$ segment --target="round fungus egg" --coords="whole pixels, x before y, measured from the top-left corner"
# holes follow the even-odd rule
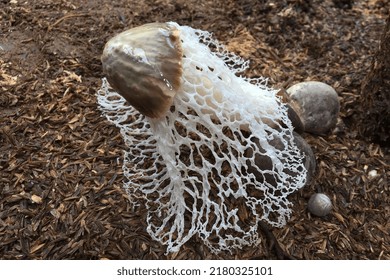
[[[304,161],[305,157],[294,137],[294,128],[288,116],[288,108],[277,96],[278,91],[268,87],[266,78],[245,78],[242,73],[248,68],[249,62],[230,52],[208,32],[169,22],[149,24],[134,28],[117,35],[107,42],[102,58],[104,72],[106,76],[98,93],[98,102],[103,113],[112,122],[119,127],[126,144],[123,167],[125,178],[125,188],[134,204],[141,203],[147,208],[147,231],[156,240],[167,246],[167,252],[175,252],[196,233],[212,251],[231,250],[255,243],[258,238],[258,222],[265,221],[273,226],[284,227],[291,214],[291,203],[288,199],[289,194],[303,187],[307,180],[306,166],[314,166]]]
[[[331,211],[333,207],[332,208],[332,203],[330,199],[326,194],[320,193],[316,193],[311,196],[308,202],[308,211],[314,215],[321,217],[328,215]]]
[[[327,134],[335,128],[339,114],[340,109],[340,105],[337,92],[329,85],[322,82],[314,81],[308,81],[304,82],[298,83],[288,88],[286,92],[289,96],[291,106],[295,109],[301,120],[305,131],[313,134],[322,135]]]

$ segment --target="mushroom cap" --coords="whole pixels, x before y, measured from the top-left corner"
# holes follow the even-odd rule
[[[111,86],[142,114],[152,118],[161,118],[169,109],[177,92],[180,87],[182,71],[182,49],[181,42],[179,37],[180,33],[174,24],[166,23],[150,23],[123,32],[110,39],[106,44],[101,58],[103,66],[103,71]]]

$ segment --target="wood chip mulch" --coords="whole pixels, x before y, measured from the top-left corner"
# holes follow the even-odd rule
[[[195,235],[178,253],[166,255],[164,246],[152,240],[146,231],[146,209],[141,205],[133,209],[123,188],[122,158],[125,146],[117,128],[103,118],[97,106],[96,93],[101,84],[102,73],[100,57],[105,42],[115,34],[128,28],[155,21],[171,21],[210,31],[231,50],[250,60],[249,76],[269,76],[271,86],[284,88],[305,80],[318,80],[333,86],[339,94],[341,105],[340,121],[335,131],[327,136],[304,135],[316,155],[318,165],[314,182],[289,198],[294,204],[292,218],[283,229],[271,229],[281,248],[290,256],[297,259],[390,259],[390,156],[388,149],[358,136],[359,116],[358,100],[361,86],[376,50],[389,12],[389,5],[387,0],[341,1],[319,0],[311,1],[291,0],[273,1],[235,0],[124,1],[57,1],[51,0],[23,1],[0,1],[0,259],[274,259],[278,257],[270,248],[265,235],[261,231],[262,241],[256,246],[229,253],[212,254]],[[333,213],[323,218],[313,217],[305,210],[308,199],[313,192],[324,192],[330,196],[334,205]]]

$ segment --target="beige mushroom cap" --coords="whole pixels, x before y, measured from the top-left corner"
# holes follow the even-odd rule
[[[110,39],[106,44],[101,58],[103,66],[103,71],[111,86],[142,114],[152,118],[161,118],[169,109],[180,86],[182,71],[182,50],[179,31],[173,24],[167,23],[150,23],[123,32]]]

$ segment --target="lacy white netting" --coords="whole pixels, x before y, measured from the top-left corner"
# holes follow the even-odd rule
[[[105,116],[119,127],[128,148],[125,154],[123,169],[126,177],[125,187],[132,201],[145,203],[148,209],[147,230],[152,237],[167,246],[167,252],[175,252],[194,235],[198,234],[212,251],[229,250],[252,244],[258,239],[257,228],[258,221],[263,220],[278,228],[285,224],[291,213],[288,195],[305,185],[306,174],[301,155],[293,140],[293,128],[287,116],[286,107],[275,97],[276,92],[267,87],[265,79],[250,80],[236,75],[248,67],[248,62],[228,52],[206,32],[176,25],[181,32],[183,52],[183,65],[182,86],[174,100],[173,106],[163,119],[156,120],[142,116],[111,88],[105,78],[98,94],[98,103]]]

